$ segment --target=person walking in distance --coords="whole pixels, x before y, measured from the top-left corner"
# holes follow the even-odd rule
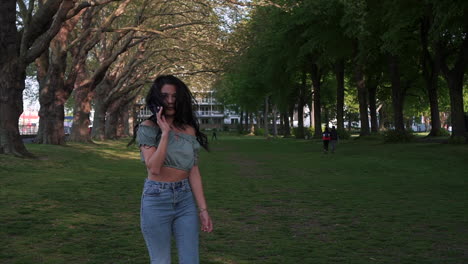
[[[328,126],[327,128],[326,126],[325,130],[322,135],[323,145],[323,149],[325,154],[329,153],[328,152],[329,145],[330,139],[330,135],[331,137],[329,130]]]
[[[335,126],[332,126],[332,128],[330,132],[330,144],[331,152],[334,153],[336,148],[336,146],[338,139],[338,135]]]

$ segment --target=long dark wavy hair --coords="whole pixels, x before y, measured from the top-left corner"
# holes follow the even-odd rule
[[[194,107],[198,104],[185,83],[178,78],[172,75],[162,75],[157,77],[153,83],[149,92],[146,98],[146,104],[152,113],[152,114],[148,119],[157,124],[157,120],[156,115],[158,107],[162,106],[165,110],[166,108],[164,97],[161,92],[162,87],[167,84],[170,85],[174,85],[176,88],[175,114],[174,116],[173,125],[179,129],[184,130],[188,126],[195,128],[196,138],[202,147],[209,151],[208,144],[208,140],[206,135],[200,131],[198,118],[195,116]],[[139,125],[138,123],[134,128],[134,132],[132,140],[128,144],[127,146],[132,145],[135,141]],[[159,129],[156,138],[157,141],[161,136],[161,130]]]

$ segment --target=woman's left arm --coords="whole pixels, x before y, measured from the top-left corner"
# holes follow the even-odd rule
[[[196,165],[192,167],[190,172],[189,179],[191,187],[199,209],[199,215],[201,223],[201,230],[207,232],[211,232],[213,229],[213,224],[210,217],[208,213],[207,206],[203,190],[202,181],[198,166]]]

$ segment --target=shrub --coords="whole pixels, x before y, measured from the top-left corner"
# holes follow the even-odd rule
[[[343,129],[339,129],[338,131],[337,129],[338,138],[342,140],[343,139],[348,139],[352,136],[351,135],[347,130]]]
[[[438,136],[449,136],[451,135],[449,131],[444,128],[440,128]]]
[[[405,130],[405,131],[388,130],[383,134],[384,138],[384,142],[389,143],[412,142],[414,140],[414,136],[412,133]]]
[[[264,136],[265,134],[265,130],[262,128],[255,128],[254,134],[257,136]]]
[[[304,131],[304,135],[306,139],[311,139],[313,137],[314,133],[314,128],[312,127],[308,128],[305,128]]]

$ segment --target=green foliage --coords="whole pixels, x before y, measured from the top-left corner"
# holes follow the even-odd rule
[[[254,135],[259,136],[263,136],[265,135],[265,131],[264,129],[259,127],[255,127],[254,134]]]
[[[346,129],[340,129],[338,130],[337,131],[337,132],[339,139],[350,139],[351,135]]]
[[[450,136],[451,134],[448,130],[444,128],[440,128],[439,133],[438,137],[439,136]]]
[[[412,142],[415,138],[414,134],[406,130],[402,132],[401,131],[393,130],[388,130],[383,133],[384,141],[386,143],[403,143]]]
[[[304,128],[304,135],[306,139],[312,139],[314,132],[313,128],[311,127],[306,127],[308,128]]]
[[[309,128],[305,127],[304,126],[303,131],[304,138],[309,139],[311,139],[313,134],[313,129],[311,133],[311,130]],[[298,136],[300,131],[299,128],[300,127],[293,127],[292,130],[292,136],[296,137]]]

